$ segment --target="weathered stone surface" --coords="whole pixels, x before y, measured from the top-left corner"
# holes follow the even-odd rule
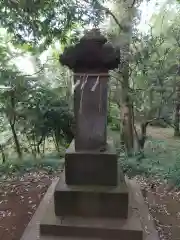
[[[108,75],[106,76],[100,77],[99,82],[94,92],[92,89],[95,84],[97,80],[97,76],[90,76],[86,76],[81,78],[81,84],[75,89],[74,96],[74,113],[76,120],[75,147],[76,151],[90,150],[95,151],[99,151],[106,147],[107,132],[106,127],[107,129],[107,100],[108,84],[107,86],[108,79]],[[84,80],[86,83],[83,89],[81,89]],[[77,81],[81,77],[75,76],[76,80]]]
[[[74,94],[74,112],[76,125],[75,136],[75,147],[76,151],[90,150],[95,151],[100,151],[106,148],[106,141],[107,113],[108,71],[112,69],[117,68],[120,60],[119,51],[116,51],[110,43],[107,43],[107,39],[102,35],[98,29],[92,29],[85,34],[81,39],[79,43],[73,46],[66,48],[64,52],[60,57],[60,63],[69,67],[75,73],[74,82],[80,81],[80,83],[76,88]],[[96,86],[94,91],[92,86]]]
[[[98,29],[93,29],[89,31],[81,38],[81,39],[79,43],[74,46],[69,47],[65,49],[63,53],[60,57],[59,59],[61,64],[67,66],[75,72],[87,72],[91,70],[92,70],[97,73],[102,72],[107,72],[112,69],[117,68],[120,61],[120,53],[119,49],[117,50],[109,43],[107,43],[107,39],[102,35]]]
[[[39,206],[32,218],[25,230],[23,234],[23,235],[20,240],[38,240],[39,238],[39,226],[41,221],[44,216],[48,206],[49,206],[49,202],[52,201],[54,195],[54,191],[57,184],[59,180],[60,179],[54,179],[50,187],[48,189]]]
[[[115,151],[111,152],[108,146],[106,132],[107,110],[107,94],[108,70],[118,67],[120,57],[116,50],[107,42],[106,38],[102,36],[98,30],[93,29],[82,38],[78,44],[67,49],[64,52],[60,57],[60,62],[74,71],[75,75],[74,82],[80,81],[75,91],[74,102],[74,106],[76,126],[75,141],[75,150],[70,148],[67,152],[65,166],[66,182],[64,172],[52,194],[51,202],[49,198],[45,197],[28,227],[25,232],[22,238],[24,240],[36,240],[40,238],[41,240],[72,239],[104,239],[143,240],[143,232],[147,240],[157,240],[154,230],[150,228],[152,235],[147,235],[148,227],[146,212],[139,205],[143,204],[143,208],[147,208],[143,202],[133,201],[137,199],[137,192],[128,184],[130,190],[129,192],[123,175],[117,173],[117,158]],[[81,80],[77,78],[84,76]],[[40,226],[40,233],[37,231]],[[142,218],[145,223],[141,223]],[[45,212],[43,215],[42,210]],[[148,217],[149,221],[152,220]]]
[[[53,203],[51,202],[48,208],[45,216],[43,220],[40,225],[40,231],[42,235],[50,235],[64,237],[64,236],[71,237],[92,238],[109,239],[115,239],[138,240],[143,240],[143,232],[140,221],[134,210],[130,208],[130,211],[128,219],[120,219],[98,218],[92,218],[70,217],[65,216],[61,218],[54,215]]]
[[[39,240],[103,240],[99,238],[92,238],[88,237],[84,238],[78,237],[70,237],[64,236],[66,237],[52,236],[41,236],[41,237],[37,239]]]
[[[138,223],[141,218],[141,223],[142,229],[144,233],[144,240],[159,240],[158,234],[155,228],[155,226],[152,218],[150,214],[149,215],[148,207],[145,203],[139,186],[136,182],[135,180],[130,180],[132,181],[127,180],[128,184],[127,185],[129,189],[130,195],[130,205],[137,213],[138,218],[137,219]],[[46,211],[49,206],[49,199],[53,199],[54,188],[54,184],[56,184],[56,180],[50,187],[48,190],[41,203],[26,229],[21,239],[22,240],[39,240],[37,239],[44,240],[91,240],[102,240],[102,238],[89,238],[91,237],[86,238],[74,237],[75,236],[69,237],[62,237],[49,235],[45,236],[40,236],[39,229],[39,225],[41,221],[46,218],[45,217]],[[134,238],[130,238],[132,239],[134,240]],[[121,239],[123,238],[118,238]]]
[[[75,185],[77,186],[71,186],[66,184],[64,178],[61,178],[56,187],[54,195],[55,213],[58,216],[70,216],[93,217],[127,218],[128,214],[128,190],[125,181],[120,180],[119,176],[119,182],[116,187],[109,186],[81,186]]]
[[[111,142],[108,142],[106,152],[100,152],[84,151],[76,152],[74,146],[74,140],[70,146],[67,150],[65,156],[65,180],[66,184],[73,185],[96,185],[117,186],[117,156],[114,148],[113,147]]]

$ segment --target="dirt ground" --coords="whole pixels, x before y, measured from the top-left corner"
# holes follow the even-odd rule
[[[51,183],[53,177],[48,176],[45,172],[41,171],[42,172],[28,173],[22,177],[11,179],[13,178],[6,179],[6,181],[0,182],[0,240],[20,240],[23,233],[39,204],[48,187]],[[148,181],[146,179],[138,178],[139,183],[140,182],[145,200],[149,207],[150,212],[154,218],[159,234],[161,240],[180,240],[180,191],[174,189],[168,190],[166,184],[154,180]],[[158,139],[166,139],[171,144],[175,146],[180,146],[180,140],[173,137],[173,133],[171,129],[163,129],[151,127],[148,127],[148,135]]]
[[[142,192],[144,196],[145,201],[149,208],[149,210],[154,220],[156,226],[159,233],[159,236],[161,240],[180,240],[180,192],[176,189],[170,189],[167,185],[167,184],[153,181],[149,182],[146,180],[140,180],[140,183],[142,187]]]
[[[161,240],[180,240],[180,191],[177,189],[173,189],[165,183],[160,182],[153,180],[149,181],[145,180],[141,180],[140,182],[142,186],[143,191],[146,203],[148,204],[150,212],[154,219]],[[168,146],[176,148],[180,146],[180,138],[173,136],[173,128],[161,128],[148,126],[147,131],[148,136],[152,136],[155,139],[166,140]]]
[[[37,173],[27,174],[21,178],[15,180],[11,179],[1,184],[0,191],[0,240],[19,240],[38,206],[49,185],[50,185],[53,178],[42,172]],[[143,190],[143,194],[148,205],[151,213],[155,221],[161,240],[180,240],[180,192],[178,192],[173,189],[173,191],[169,191],[164,184],[157,182],[147,182],[147,180],[137,179],[140,183]]]
[[[7,181],[0,183],[0,240],[20,240],[23,233],[30,220],[38,206],[42,198],[51,182],[51,178],[42,172],[37,172],[39,173],[35,173],[27,174],[20,178],[14,179],[10,179]]]
[[[179,146],[180,144],[180,138],[178,137],[174,137],[174,135],[173,128],[163,128],[148,126],[147,129],[147,135],[159,140],[166,140],[168,143],[168,145],[175,146]],[[137,129],[139,129],[139,127],[137,124]]]

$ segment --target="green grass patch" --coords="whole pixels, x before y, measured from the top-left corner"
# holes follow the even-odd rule
[[[63,168],[64,164],[64,158],[59,158],[61,157],[57,154],[49,154],[44,157],[40,159],[35,159],[32,157],[27,157],[24,159],[20,161],[21,160],[17,160],[11,159],[13,160],[8,160],[5,164],[1,164],[0,167],[0,178],[3,178],[7,176],[14,175],[22,175],[25,173],[34,171],[43,170],[47,172],[49,174],[51,174],[56,171]]]
[[[123,170],[129,177],[133,177],[139,175],[147,177],[156,177],[160,179],[165,179],[169,182],[175,185],[180,187],[180,145],[179,148],[176,141],[173,146],[172,139],[170,145],[168,140],[161,140],[150,137],[148,139],[146,142],[144,152],[144,157],[140,154],[135,154],[131,157],[127,157],[127,156],[123,150],[118,144],[120,141],[119,132],[114,132],[114,131],[110,133],[113,138],[115,142],[116,147],[119,154],[119,161],[121,166]]]

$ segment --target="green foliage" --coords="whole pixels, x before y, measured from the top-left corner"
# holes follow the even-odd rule
[[[119,163],[123,170],[123,172],[131,178],[138,176],[143,176],[149,178],[157,178],[163,180],[167,180],[171,184],[175,186],[180,187],[179,175],[180,173],[180,152],[179,148],[180,140],[178,139],[171,139],[167,137],[167,140],[160,140],[156,138],[148,137],[145,146],[144,153],[134,153],[134,156],[128,157],[124,149],[120,144],[120,135],[118,131],[108,131],[109,134],[113,139],[117,152],[119,156]],[[168,129],[164,131],[169,132]],[[167,135],[171,133],[167,133]]]
[[[56,172],[57,171],[62,170],[64,166],[64,159],[59,159],[59,156],[57,156],[52,158],[48,157],[49,158],[46,157],[37,161],[37,159],[35,162],[34,158],[25,158],[23,162],[18,160],[13,160],[15,159],[6,162],[5,164],[1,165],[0,166],[0,178],[5,178],[10,176],[21,175],[25,173],[30,172],[42,170],[48,173],[48,174],[52,174]]]
[[[51,1],[17,0],[2,0],[0,4],[0,25],[6,28],[11,34],[0,35],[0,83],[3,87],[0,91],[0,130],[12,132],[6,141],[2,141],[1,153],[6,155],[10,148],[16,145],[16,151],[23,155],[22,159],[26,158],[25,150],[30,158],[21,162],[16,160],[6,161],[1,167],[0,172],[11,173],[23,172],[41,168],[51,171],[60,167],[57,159],[64,155],[62,150],[73,138],[71,127],[73,120],[71,109],[72,105],[72,75],[70,71],[59,65],[58,59],[59,53],[66,45],[76,41],[80,33],[79,29],[92,23],[96,25],[102,20],[103,16],[101,7],[96,0],[80,1],[73,0],[61,1],[55,0]],[[171,17],[171,23],[166,19],[164,28],[160,28],[160,22],[163,18],[161,14],[155,22],[159,24],[146,35],[140,33],[133,28],[139,14],[136,7],[129,7],[129,1],[114,1],[115,16],[125,28],[129,25],[127,33],[122,31],[114,20],[109,24],[113,31],[108,34],[115,46],[120,47],[122,60],[118,71],[112,73],[108,123],[109,127],[114,133],[118,130],[116,145],[120,154],[120,162],[124,171],[130,176],[141,175],[165,178],[174,183],[179,184],[178,176],[179,172],[179,153],[177,149],[170,149],[166,143],[149,139],[146,144],[144,154],[135,154],[129,159],[120,144],[122,88],[127,91],[127,96],[133,104],[136,120],[143,121],[157,117],[166,116],[171,123],[176,86],[179,82],[179,56],[180,52],[179,23],[179,17]],[[23,56],[31,51],[36,74],[29,76],[23,74],[12,64],[12,59],[17,56]],[[43,65],[40,60],[40,53],[50,45],[51,57]],[[55,150],[46,150],[47,145],[50,149],[52,143],[59,153],[57,157],[47,156],[47,152],[51,153]],[[123,76],[123,66],[127,67],[129,75]],[[125,89],[121,81],[125,79],[130,82]],[[130,57],[126,63],[127,50],[131,52]],[[57,51],[56,45],[57,40],[62,43]]]
[[[36,0],[38,1],[30,0],[2,0],[0,4],[0,25],[7,29],[11,33],[15,36],[15,39],[18,44],[27,43],[26,49],[30,50],[32,46],[36,45],[41,45],[42,50],[43,49],[51,44],[55,39],[60,40],[64,43],[70,42],[68,38],[72,37],[72,40],[77,40],[77,35],[76,28],[79,26],[89,25],[89,23],[97,24],[102,18],[101,11],[97,8],[97,4],[95,0],[82,1],[68,0],[50,0],[44,1]]]
[[[116,105],[111,102],[110,103],[108,115],[108,124],[111,130],[116,131],[120,130],[121,125],[120,124],[120,116],[119,118],[120,113],[119,109]]]
[[[171,184],[176,185],[174,186],[180,187],[179,175],[180,173],[180,152],[178,148],[174,146],[169,145],[167,141],[165,141],[149,138],[147,141],[145,148],[144,156],[139,155],[133,156],[135,157],[128,158],[124,155],[121,153],[119,160],[123,170],[129,177],[133,177],[138,175],[143,176],[149,178],[156,178],[164,180],[166,180]]]
[[[39,85],[38,92],[36,88],[31,94],[32,94],[30,98],[27,102],[24,102],[23,107],[20,118],[21,122],[20,122],[23,127],[22,132],[26,133],[29,139],[33,139],[34,136],[36,136],[38,144],[39,141],[40,145],[43,140],[53,134],[55,134],[57,143],[62,138],[66,139],[68,142],[72,140],[73,135],[71,129],[73,118],[72,114],[69,109],[68,105],[64,99],[58,99],[56,95],[51,91]]]
[[[177,101],[175,103],[176,97],[176,87],[179,82],[179,49],[180,44],[179,31],[180,31],[179,24],[179,8],[174,8],[177,6],[171,1],[166,1],[158,13],[153,15],[150,23],[152,27],[147,34],[141,33],[135,28],[133,32],[129,33],[130,36],[122,32],[114,21],[111,21],[109,33],[110,39],[114,44],[114,45],[119,47],[122,57],[119,71],[112,74],[111,83],[111,94],[110,98],[112,102],[118,105],[120,112],[122,101],[122,97],[124,93],[123,66],[126,62],[124,59],[124,50],[123,46],[125,39],[133,38],[130,45],[130,55],[128,65],[129,77],[127,81],[130,85],[126,84],[128,96],[133,104],[135,116],[135,121],[140,122],[163,117],[173,126],[172,122],[173,120],[173,110]],[[118,20],[122,22],[122,17],[126,17],[122,13],[123,10],[117,8],[118,4],[121,4],[121,0],[114,4],[114,12]],[[130,23],[133,28],[137,24],[134,17]],[[168,124],[161,123],[161,126],[165,126]],[[136,15],[136,9],[132,14]],[[159,125],[160,121],[156,123]],[[129,15],[132,10],[130,10]]]
[[[67,79],[64,75],[61,78],[60,71],[54,71],[54,78],[47,76],[37,56],[34,58],[37,72],[34,76],[25,75],[17,69],[17,67],[12,63],[11,58],[12,54],[15,58],[18,55],[12,51],[12,46],[6,43],[6,34],[2,36],[2,41],[0,44],[0,54],[2,57],[0,60],[0,77],[1,82],[0,97],[0,117],[1,131],[10,131],[11,133],[6,142],[3,141],[1,145],[1,154],[4,159],[7,157],[7,147],[13,143],[16,152],[21,159],[24,151],[28,152],[31,151],[35,158],[39,154],[43,155],[49,138],[54,139],[54,143],[57,151],[60,151],[61,147],[60,145],[69,143],[73,137],[71,126],[73,118],[69,105],[69,99],[67,97],[67,90],[61,91],[57,90],[62,80]],[[53,62],[50,70],[60,67]],[[57,78],[56,85],[52,85],[50,82]],[[23,57],[23,53],[20,49],[19,51]],[[3,139],[3,132],[1,135]]]

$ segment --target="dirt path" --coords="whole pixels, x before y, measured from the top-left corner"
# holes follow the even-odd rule
[[[28,224],[30,220],[37,208],[48,187],[51,183],[51,179],[48,175],[43,172],[34,173],[28,174],[18,179],[13,180],[11,179],[5,182],[1,182],[0,193],[0,240],[19,240],[23,233],[25,228]]]
[[[169,128],[163,128],[148,126],[147,131],[148,135],[152,135],[151,136],[159,139],[170,140],[174,140],[175,142],[176,138],[173,137],[173,129]]]
[[[159,181],[151,180],[151,181],[141,178],[138,180],[143,190],[143,194],[146,202],[149,207],[149,210],[155,222],[157,229],[159,233],[160,240],[180,240],[180,193],[178,190],[172,189],[171,191],[168,189],[166,184]]]
[[[45,172],[41,171],[40,172],[28,173],[22,177],[14,179],[9,179],[3,182],[0,182],[0,240],[19,240],[30,220],[37,208],[48,187],[51,183],[52,177],[49,177]],[[146,193],[146,199],[151,213],[154,218],[162,240],[180,240],[180,194],[176,191],[174,191],[167,193],[165,185],[154,185],[152,190],[151,186]],[[165,140],[170,145],[176,148],[180,146],[180,138],[173,138],[173,130],[168,128],[158,128],[149,126],[147,130],[147,135],[159,140]]]
[[[178,138],[179,137],[174,137],[174,132],[172,128],[164,128],[148,126],[147,129],[147,135],[159,140],[163,140],[167,141],[168,145],[175,146],[180,146],[180,137]],[[139,129],[139,127],[137,124],[137,129]]]

